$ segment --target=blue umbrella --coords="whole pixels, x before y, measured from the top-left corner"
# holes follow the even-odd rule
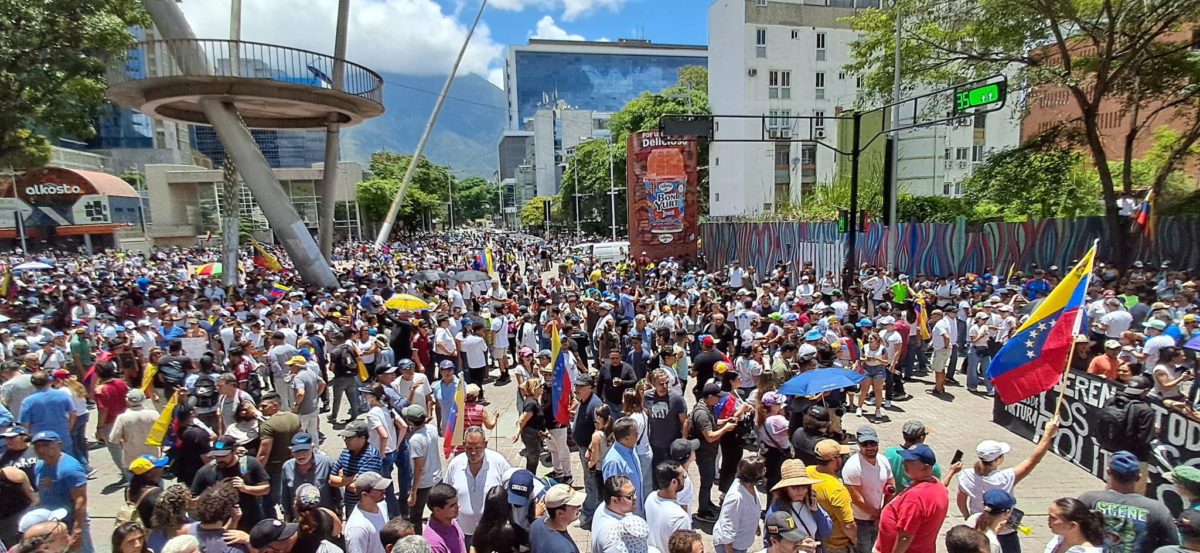
[[[812,396],[824,392],[857,386],[865,376],[854,371],[838,368],[826,368],[809,371],[798,375],[790,379],[779,389],[778,393],[789,396]]]
[[[1189,350],[1196,351],[1200,352],[1200,335],[1187,341],[1182,347]]]

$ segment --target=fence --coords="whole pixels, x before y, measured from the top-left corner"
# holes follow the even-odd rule
[[[970,272],[982,274],[990,269],[1005,272],[1013,265],[1019,270],[1029,270],[1033,265],[1066,267],[1081,256],[1095,239],[1101,239],[1101,260],[1112,258],[1111,245],[1103,243],[1107,226],[1102,217],[1058,219],[1019,223],[904,223],[896,225],[899,236],[895,266],[905,273],[946,275]],[[836,224],[831,222],[705,222],[701,225],[702,251],[712,267],[720,267],[736,259],[765,272],[782,260],[794,269],[804,262],[812,262],[819,271],[840,271],[844,257],[844,236],[837,233]],[[1135,240],[1134,259],[1152,263],[1170,259],[1172,267],[1191,270],[1200,267],[1200,217],[1158,218],[1153,239],[1143,235]],[[873,223],[868,230],[859,234],[857,261],[878,266],[886,265],[888,228]]]

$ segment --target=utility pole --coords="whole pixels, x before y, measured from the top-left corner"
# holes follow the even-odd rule
[[[573,149],[571,159],[574,163],[574,168],[573,172],[574,180],[574,189],[575,219],[576,232],[577,238],[582,237],[581,228],[581,216],[580,199],[581,195],[579,190],[578,171],[578,161],[576,157],[577,153]]]
[[[895,261],[899,230],[899,224],[897,220],[898,184],[899,150],[899,134],[896,130],[900,124],[901,76],[901,56],[902,34],[901,18],[898,0],[892,2],[895,15],[894,79],[893,88],[893,97],[891,133],[891,149],[892,167],[890,173],[890,181],[884,184],[891,190],[891,194],[887,195],[891,200],[888,206],[888,228],[886,250],[887,269],[890,272],[895,270]]]
[[[447,230],[452,229],[454,221],[453,212],[453,198],[452,177],[448,169],[446,173],[447,179],[448,201],[448,219]]]
[[[611,240],[615,242],[617,238],[616,210],[616,197],[618,190],[615,186],[615,166],[612,140],[611,135],[607,141],[608,145],[610,162],[610,187],[608,194],[610,195],[611,209],[610,215],[611,219]]]
[[[860,111],[854,111],[852,118],[851,169],[850,179],[851,183],[847,243],[847,247],[842,284],[842,289],[847,290],[851,287],[855,271],[857,242],[858,196],[860,169],[861,145],[861,125],[862,115]]]
[[[340,125],[337,114],[330,113],[327,118],[323,177],[319,188],[320,199],[318,225],[318,236],[320,251],[327,261],[332,262],[334,223],[336,208],[336,188],[338,173],[338,163],[340,151]],[[342,90],[344,83],[344,62],[346,55],[349,12],[349,0],[339,0],[335,40],[332,81],[331,85],[336,90]]]

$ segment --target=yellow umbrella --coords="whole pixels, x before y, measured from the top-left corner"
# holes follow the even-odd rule
[[[422,299],[412,295],[406,294],[395,294],[385,302],[385,307],[389,309],[416,311],[430,308],[430,305]]]

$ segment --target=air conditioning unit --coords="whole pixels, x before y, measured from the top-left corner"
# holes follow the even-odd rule
[[[819,139],[823,139],[826,137],[826,133],[824,129],[816,129],[814,132],[814,138]]]
[[[756,68],[752,68],[748,70],[748,76],[753,77],[757,76],[757,70]]]
[[[965,168],[968,166],[968,162],[964,160],[960,160],[959,162],[958,160],[958,167],[961,168]]]
[[[949,169],[953,167],[953,163],[955,163],[951,160],[946,160],[944,163],[944,167],[945,169]]]

